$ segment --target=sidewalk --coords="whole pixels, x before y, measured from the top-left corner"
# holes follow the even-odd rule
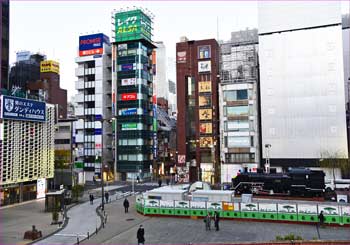
[[[45,239],[39,241],[33,244],[75,244],[77,241],[77,237],[80,240],[84,239],[88,233],[91,234],[97,230],[95,229],[101,227],[101,221],[100,217],[96,214],[96,209],[101,203],[101,198],[96,198],[91,206],[89,201],[82,204],[76,206],[70,209],[67,214],[69,218],[67,226],[62,230],[55,234]],[[114,185],[104,189],[109,191],[119,189],[117,188],[123,187]],[[110,198],[115,200],[115,195],[111,195]],[[96,192],[100,191],[100,187],[94,190]],[[89,191],[92,192],[92,190]]]
[[[32,225],[35,225],[37,230],[41,231],[43,236],[45,236],[53,232],[59,228],[58,225],[51,225],[52,219],[52,214],[48,212],[44,212],[45,206],[45,199],[40,199],[32,201],[8,206],[0,209],[1,230],[0,228],[0,244],[24,244],[30,242],[30,240],[25,240],[23,239],[25,231],[32,230]],[[60,221],[62,218],[60,214]]]

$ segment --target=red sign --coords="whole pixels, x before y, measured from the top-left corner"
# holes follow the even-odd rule
[[[96,54],[103,54],[103,48],[96,48],[98,49],[84,50],[79,51],[79,56],[95,55]]]
[[[137,100],[137,93],[125,93],[120,96],[122,96],[121,99],[122,101]]]

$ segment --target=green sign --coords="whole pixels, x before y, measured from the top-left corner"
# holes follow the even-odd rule
[[[122,124],[122,130],[135,129],[137,129],[137,123],[124,123],[126,124]]]
[[[145,39],[151,42],[152,36],[152,22],[149,16],[145,14],[140,10],[133,10],[131,11],[123,12],[115,14],[115,42],[123,42],[132,40],[136,40]]]
[[[83,164],[84,166],[83,162],[75,162],[75,168],[79,168],[79,169],[83,168]]]

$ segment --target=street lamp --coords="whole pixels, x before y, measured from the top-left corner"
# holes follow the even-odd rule
[[[270,173],[270,160],[269,155],[270,151],[269,153],[271,146],[271,144],[265,144],[266,155],[265,170],[266,173]]]

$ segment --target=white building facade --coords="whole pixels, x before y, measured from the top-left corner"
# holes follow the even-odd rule
[[[267,145],[269,150],[262,153],[265,160],[268,154],[272,167],[279,167],[285,169],[292,166],[316,166],[325,153],[341,155],[343,159],[348,157],[347,148],[343,59],[341,15],[340,2],[320,2],[316,3],[308,2],[266,2],[258,4],[259,30],[259,51],[261,98],[262,147]]]
[[[92,181],[94,176],[96,179],[101,178],[101,171],[102,167],[101,162],[103,158],[104,166],[104,175],[105,179],[114,178],[113,173],[113,168],[114,164],[112,152],[112,125],[111,121],[112,99],[111,59],[111,46],[108,37],[101,33],[82,36],[79,39],[79,54],[75,61],[77,63],[76,74],[77,80],[75,83],[75,87],[78,92],[74,99],[76,107],[75,110],[75,115],[78,119],[75,126],[76,130],[76,153],[77,161],[76,166],[82,166],[82,169],[84,181]]]

